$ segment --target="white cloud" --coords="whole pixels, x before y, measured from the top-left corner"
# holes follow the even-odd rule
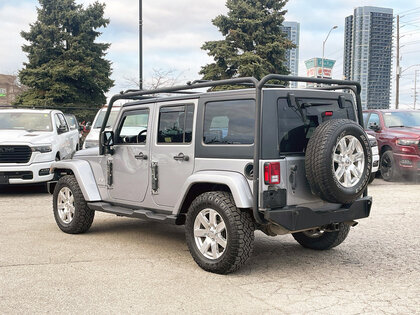
[[[143,1],[144,67],[145,78],[149,79],[153,69],[175,69],[188,80],[198,78],[198,72],[202,65],[212,60],[200,48],[205,41],[219,39],[220,35],[211,20],[220,14],[226,13],[225,0],[161,0]],[[290,0],[286,6],[287,11],[286,19],[301,22],[300,55],[300,74],[305,75],[304,60],[322,55],[322,42],[332,25],[339,25],[338,29],[332,32],[326,46],[326,58],[338,59],[333,75],[339,79],[342,75],[342,54],[344,38],[344,18],[353,12],[355,6],[372,5],[394,8],[394,14],[420,6],[420,0],[403,1],[393,0],[351,0],[347,1],[325,0],[321,1],[305,0]],[[113,78],[117,83],[111,94],[127,87],[127,83],[124,77],[138,77],[138,0],[98,0],[106,3],[105,15],[111,19],[110,25],[104,29],[100,40],[112,43],[107,57],[113,62]],[[4,1],[0,0],[0,38],[2,39],[0,51],[0,73],[15,73],[26,59],[20,48],[24,42],[19,34],[21,30],[30,28],[28,24],[35,21],[37,0]],[[414,73],[410,68],[401,80],[401,102],[411,104]],[[420,44],[411,44],[402,49],[403,55],[401,64],[403,69],[413,64],[420,63],[416,51],[420,50]],[[420,40],[419,33],[404,37],[402,42]],[[90,4],[95,0],[75,0],[85,5]],[[420,16],[414,14],[413,19]]]

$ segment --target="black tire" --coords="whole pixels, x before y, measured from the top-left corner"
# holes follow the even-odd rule
[[[308,143],[305,156],[305,168],[307,178],[313,193],[317,195],[322,199],[328,202],[337,203],[350,203],[359,198],[367,187],[371,172],[372,162],[372,155],[369,142],[366,134],[362,127],[355,122],[347,119],[333,119],[325,122],[319,125],[314,132]],[[365,161],[359,180],[355,182],[353,186],[346,187],[335,177],[335,169],[336,165],[333,161],[333,157],[338,144],[344,137],[356,138],[360,144],[364,153]]]
[[[220,274],[225,274],[233,272],[239,269],[248,259],[252,255],[255,225],[249,213],[238,209],[235,204],[231,194],[223,191],[216,191],[214,192],[207,192],[200,195],[193,201],[188,211],[186,221],[186,239],[189,250],[193,258],[200,267],[207,271]],[[210,259],[204,256],[200,251],[194,237],[194,222],[199,213],[205,209],[211,209],[216,210],[225,223],[227,235],[227,242],[224,251],[220,257],[216,259]]]
[[[94,217],[95,212],[93,210],[89,209],[85,200],[82,192],[77,182],[76,178],[72,175],[68,175],[60,178],[55,187],[53,195],[53,209],[55,220],[59,228],[64,232],[70,234],[79,234],[88,231],[92,224]],[[69,189],[73,195],[74,201],[74,214],[72,219],[69,223],[64,222],[59,213],[58,206],[58,196],[61,190],[65,187]]]
[[[311,237],[309,232],[301,232],[292,234],[295,240],[301,245],[306,248],[317,250],[327,250],[337,246],[341,244],[346,238],[350,230],[350,226],[344,223],[340,223],[337,231],[331,232],[323,232],[320,236],[316,237],[313,236]]]
[[[381,156],[380,163],[380,167],[382,178],[386,181],[390,182],[396,180],[397,178],[397,171],[394,158],[393,156],[393,152],[390,150],[386,150]]]
[[[376,177],[376,173],[371,173],[368,184],[371,184],[374,180]]]

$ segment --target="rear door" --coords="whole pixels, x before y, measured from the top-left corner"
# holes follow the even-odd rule
[[[197,100],[178,102],[165,103],[157,105],[155,116],[157,121],[155,125],[155,133],[156,137],[153,142],[152,155],[152,187],[153,201],[160,206],[174,206],[180,197],[182,187],[188,177],[192,174],[194,167],[194,137],[193,133]]]

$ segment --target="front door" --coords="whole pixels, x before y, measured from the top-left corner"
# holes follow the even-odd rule
[[[112,185],[109,186],[109,194],[114,201],[119,202],[141,203],[144,199],[148,188],[150,173],[150,133],[148,129],[151,124],[151,107],[147,106],[142,106],[132,110],[128,110],[123,113],[119,123],[115,131],[115,140],[114,153],[110,158],[108,163],[112,163],[112,168],[107,170],[112,172]]]
[[[196,101],[192,102],[159,104],[155,114],[157,120],[156,129],[156,137],[154,140],[152,152],[152,170],[155,166],[155,170],[157,182],[152,187],[153,198],[156,205],[174,207],[180,197],[183,185],[189,176],[192,174],[194,166],[194,145],[193,126]]]

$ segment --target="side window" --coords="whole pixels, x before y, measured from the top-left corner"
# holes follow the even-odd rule
[[[367,127],[369,128],[369,126],[374,125],[372,124],[379,126],[380,126],[380,122],[379,115],[374,113],[371,113],[371,114],[368,121]]]
[[[58,116],[60,123],[61,126],[65,127],[65,132],[69,131],[69,128],[66,120],[63,114],[58,114]]]
[[[188,105],[184,106],[160,107],[157,143],[161,144],[180,143],[191,143],[192,139],[192,135],[193,119],[194,109],[193,105]]]
[[[55,114],[54,116],[54,120],[56,127],[58,133],[61,134],[66,132],[69,131],[69,128],[65,119],[63,115],[61,114]]]
[[[118,136],[116,137],[117,143],[138,144],[142,144],[146,143],[149,114],[149,109],[142,109],[140,110],[129,111],[124,114],[122,119],[117,132]]]
[[[203,140],[205,144],[253,144],[254,140],[255,102],[252,100],[240,100],[238,101],[210,102],[205,105],[204,122],[204,127]]]

